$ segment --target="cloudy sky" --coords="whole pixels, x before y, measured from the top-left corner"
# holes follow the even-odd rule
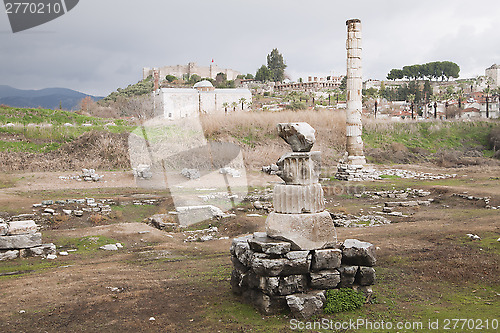
[[[121,0],[82,0],[73,10],[53,21],[29,30],[12,34],[6,13],[0,11],[0,83],[23,89],[37,89],[51,87],[64,87],[96,95],[106,95],[120,87],[124,87],[141,79],[143,67],[183,64],[193,61],[205,66],[213,59],[220,66],[254,74],[257,68],[266,62],[266,55],[275,47],[285,56],[288,75],[295,79],[312,75],[345,74],[345,57],[346,19],[361,18],[363,27],[363,56],[364,78],[383,79],[390,69],[412,64],[447,60],[456,62],[461,68],[461,77],[484,75],[484,69],[495,63],[500,63],[500,2],[496,0],[463,1],[459,0],[422,0],[418,1],[382,0],[333,1],[329,0],[185,0],[181,1],[159,0],[125,1]]]

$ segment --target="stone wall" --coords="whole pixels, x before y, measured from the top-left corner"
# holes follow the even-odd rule
[[[218,73],[222,72],[227,75],[227,80],[235,80],[241,73],[237,71],[231,69],[221,68],[217,65],[213,63],[209,66],[198,66],[195,62],[191,62],[186,65],[165,66],[158,68],[159,74],[161,80],[165,79],[165,76],[169,75],[173,75],[181,79],[184,75],[191,75],[196,74],[203,78],[210,78],[215,79]],[[143,79],[147,78],[148,76],[153,75],[154,68],[144,67],[143,70]]]
[[[251,235],[234,239],[230,248],[232,262],[234,267],[231,277],[231,284],[233,292],[251,303],[261,312],[265,314],[277,313],[289,309],[296,318],[305,319],[322,313],[325,300],[325,292],[330,289],[347,288],[359,288],[370,298],[372,292],[370,287],[375,281],[375,271],[373,267],[376,263],[373,244],[351,239],[346,240],[336,248],[300,251],[293,251],[291,243],[270,238],[264,233],[257,233]]]

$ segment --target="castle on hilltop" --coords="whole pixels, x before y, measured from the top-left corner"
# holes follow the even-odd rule
[[[497,87],[500,85],[500,65],[494,64],[493,65],[486,69],[485,71],[485,75],[493,80],[493,84]]]
[[[190,76],[196,74],[203,78],[208,78],[215,79],[218,73],[223,73],[227,75],[227,80],[235,80],[241,73],[237,71],[231,69],[227,69],[221,68],[213,62],[208,66],[199,66],[194,62],[190,62],[186,65],[164,66],[159,68],[155,68],[143,67],[143,79],[153,75],[154,70],[158,70],[160,78],[163,79],[168,75],[172,75],[176,77],[181,78],[185,75]]]

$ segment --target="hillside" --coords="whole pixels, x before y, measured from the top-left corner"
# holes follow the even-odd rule
[[[90,96],[95,101],[99,101],[102,97],[93,96],[69,89],[63,88],[49,88],[37,90],[26,90],[18,89],[5,85],[0,85],[0,104],[1,104],[13,107],[35,108],[39,107],[49,109],[57,109],[60,107],[66,110],[72,110],[76,109],[83,98]]]
[[[123,120],[83,116],[71,112],[59,110],[0,107],[0,164],[3,172],[24,170],[41,171],[49,169],[98,168],[118,168],[129,167],[128,156],[128,135],[136,126]],[[483,164],[499,164],[498,160],[491,158],[495,153],[489,139],[492,132],[500,133],[498,122],[489,121],[463,122],[459,121],[414,123],[391,123],[366,121],[364,127],[365,154],[370,163],[431,163],[446,167]],[[314,149],[322,151],[323,167],[328,174],[334,173],[337,163],[344,153],[345,118],[342,112],[320,111],[288,111],[284,112],[256,112],[223,116],[205,116],[200,119],[208,140],[238,143],[243,151],[247,168],[256,170],[277,160],[288,148],[276,134],[276,124],[280,122],[306,121],[316,129],[317,142]],[[114,147],[111,152],[106,146]]]

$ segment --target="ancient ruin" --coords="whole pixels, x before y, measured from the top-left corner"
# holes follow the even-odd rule
[[[233,292],[244,297],[263,313],[268,314],[276,313],[284,309],[289,309],[296,318],[305,319],[321,314],[326,300],[325,294],[326,290],[357,285],[369,296],[372,292],[369,286],[375,282],[375,271],[372,267],[376,261],[372,244],[349,239],[338,245],[334,223],[329,212],[324,211],[324,200],[322,187],[319,183],[321,152],[310,152],[315,141],[314,130],[308,123],[283,123],[277,125],[279,135],[290,145],[293,151],[282,156],[275,165],[266,169],[281,177],[285,183],[275,185],[273,193],[274,210],[266,220],[266,231],[234,239],[230,251],[234,268],[231,277],[231,284]]]
[[[359,176],[362,168],[366,161],[363,150],[361,112],[362,114],[362,71],[361,52],[362,48],[361,43],[361,23],[359,19],[351,19],[346,22],[347,28],[347,79],[346,98],[347,102],[346,117],[346,145],[347,155],[338,168],[337,178],[343,180],[353,180]]]

